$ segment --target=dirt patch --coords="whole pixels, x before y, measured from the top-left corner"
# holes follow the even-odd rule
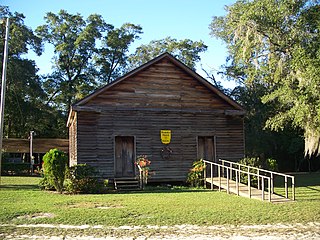
[[[101,205],[101,203],[87,202],[77,202],[79,203],[75,203],[66,205],[67,208],[89,208],[106,209],[123,208],[123,206],[119,205],[112,205],[114,204],[108,205]]]
[[[238,239],[245,240],[316,240],[320,239],[320,223],[315,222],[304,224],[275,224],[263,225],[233,226],[229,225],[213,226],[182,225],[168,226],[124,226],[116,227],[97,225],[98,226],[86,225],[79,226],[67,225],[33,224],[13,225],[0,225],[0,229],[2,228],[13,229],[5,235],[0,234],[0,238],[9,239],[49,239],[88,240],[111,240],[118,239],[127,240],[131,239],[166,240],[172,239],[185,240],[234,240]]]
[[[35,219],[50,218],[54,218],[55,216],[54,214],[50,213],[37,213],[33,214],[27,215],[18,216],[17,219]]]

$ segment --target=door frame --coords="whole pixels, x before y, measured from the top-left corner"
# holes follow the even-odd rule
[[[213,138],[214,156],[214,162],[218,163],[217,154],[217,136],[215,135],[200,135],[196,136],[196,138],[197,154],[196,152],[197,156],[197,160],[199,160],[199,155],[198,157],[199,151],[199,137],[209,137]],[[206,160],[205,158],[204,160]]]
[[[113,135],[113,156],[114,170],[113,168],[114,178],[118,177],[116,175],[117,168],[116,167],[116,160],[117,162],[116,156],[116,137],[133,137],[133,148],[134,152],[133,157],[133,165],[136,158],[136,136],[132,135],[128,135],[126,134],[124,135]],[[134,174],[136,174],[136,168],[134,164]]]

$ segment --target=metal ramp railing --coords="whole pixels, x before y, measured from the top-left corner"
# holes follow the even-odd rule
[[[226,160],[218,159],[221,164],[203,160],[205,164],[204,173],[205,185],[207,183],[211,184],[211,188],[212,190],[214,185],[218,187],[220,192],[222,188],[227,190],[227,194],[231,192],[241,196],[245,196],[250,198],[254,198],[263,200],[267,200],[270,202],[281,202],[290,200],[289,195],[289,189],[288,187],[289,183],[288,179],[291,179],[291,200],[295,201],[295,180],[294,176],[249,166]],[[274,192],[274,182],[275,176],[279,176],[284,178],[284,184],[285,196]],[[257,181],[257,186],[252,186],[251,181],[255,177]],[[247,182],[243,181],[243,177],[247,177]],[[208,169],[209,171],[209,176],[207,176]],[[267,199],[264,197],[267,196]],[[209,169],[207,167],[209,165]]]

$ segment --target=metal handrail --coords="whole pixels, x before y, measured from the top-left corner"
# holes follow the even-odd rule
[[[219,186],[219,190],[221,190],[221,167],[223,171],[226,169],[227,185],[227,192],[228,194],[230,190],[229,183],[230,178],[232,181],[232,171],[234,171],[236,176],[236,187],[237,195],[239,195],[239,183],[241,183],[240,178],[240,173],[248,174],[248,194],[251,199],[251,177],[252,176],[257,176],[257,177],[262,179],[262,185],[261,196],[262,200],[265,200],[265,190],[264,183],[266,179],[268,182],[268,199],[270,203],[271,201],[271,178],[267,176],[261,175],[247,171],[242,171],[244,170],[234,168],[231,166],[226,166],[221,164],[215,163],[205,160],[202,161],[206,164],[210,164],[211,170],[210,168],[211,180],[211,189],[213,189],[213,165],[217,166],[218,168]],[[206,180],[206,167],[204,170],[204,177]],[[223,174],[224,176],[224,171]]]
[[[288,188],[288,178],[291,178],[292,195],[292,199],[294,202],[295,198],[295,177],[291,175],[286,174],[272,171],[255,167],[250,166],[227,160],[219,159],[222,163],[223,166],[225,162],[230,164],[231,168],[233,164],[237,165],[239,167],[246,167],[250,172],[250,169],[258,171],[257,172],[259,176],[261,172],[264,173],[270,174],[271,180],[271,192],[274,193],[274,176],[276,175],[284,177],[285,191],[285,198],[289,199]],[[260,183],[258,180],[258,189],[260,189]]]

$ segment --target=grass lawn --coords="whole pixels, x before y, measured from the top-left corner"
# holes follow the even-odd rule
[[[2,177],[0,192],[0,224],[11,224],[15,225],[24,224],[38,224],[42,223],[55,224],[82,225],[86,224],[93,225],[113,226],[134,225],[158,225],[169,226],[185,224],[190,224],[203,226],[212,225],[248,225],[259,224],[320,222],[320,173],[296,175],[296,201],[291,203],[275,204],[245,198],[216,191],[181,188],[161,189],[151,187],[149,191],[132,193],[116,193],[88,195],[68,195],[42,191],[38,189],[37,184],[40,179],[33,177]]]

